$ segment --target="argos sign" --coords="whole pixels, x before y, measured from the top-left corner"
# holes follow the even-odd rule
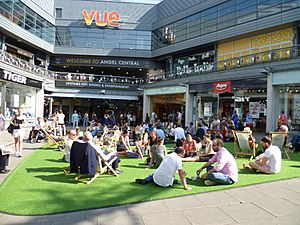
[[[215,93],[219,93],[230,92],[231,90],[231,81],[226,81],[224,82],[215,82],[214,85],[214,91]]]
[[[95,19],[95,21],[96,25],[100,27],[104,27],[108,26],[113,27],[119,27],[120,25],[120,15],[119,13],[114,11],[110,12],[105,11],[102,13],[98,11],[94,10],[92,10],[89,14],[87,10],[83,10],[82,12],[86,25],[91,26],[91,25]]]

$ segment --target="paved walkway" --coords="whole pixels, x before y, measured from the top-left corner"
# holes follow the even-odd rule
[[[36,225],[40,224],[51,225],[67,225],[71,224],[84,225],[153,225],[161,224],[164,225],[190,225],[203,224],[208,225],[213,224],[220,225],[224,224],[233,225],[263,225],[267,224],[296,225],[300,225],[300,178],[262,184],[214,192],[193,195],[181,197],[115,207],[100,209],[80,211],[75,212],[41,216],[19,216],[3,214],[0,213],[0,225],[12,225],[21,224]],[[9,167],[13,169],[25,158],[33,151],[41,145],[39,144],[24,143],[24,157],[20,158],[11,157]],[[12,137],[4,133],[1,138],[0,143],[12,141]],[[0,174],[0,183],[4,180],[5,175]]]

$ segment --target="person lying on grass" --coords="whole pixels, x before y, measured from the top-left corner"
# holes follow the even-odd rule
[[[184,189],[187,190],[191,190],[192,188],[187,185],[185,177],[187,173],[183,170],[182,161],[183,156],[184,157],[185,153],[184,149],[181,147],[177,147],[174,152],[164,157],[162,162],[158,168],[155,172],[144,179],[136,179],[135,182],[141,184],[154,183],[158,186],[163,187],[168,187],[173,185],[174,181],[174,176],[177,170],[182,184]]]
[[[199,169],[197,171],[198,176],[202,171],[205,167],[206,169],[206,173],[202,174],[201,178],[205,179],[204,185],[208,186],[215,185],[219,184],[228,185],[236,183],[238,180],[238,171],[236,161],[232,155],[224,146],[223,140],[219,138],[215,138],[213,141],[212,146],[213,149],[216,153],[210,160]],[[217,164],[214,167],[211,165],[215,163]]]
[[[252,162],[249,163],[248,167],[244,161],[243,166],[244,169],[249,169],[254,171],[258,170],[258,171],[263,173],[270,174],[279,173],[281,169],[282,158],[281,157],[281,151],[277,146],[271,145],[271,140],[268,136],[261,138],[261,144],[265,152],[256,157],[256,161]]]

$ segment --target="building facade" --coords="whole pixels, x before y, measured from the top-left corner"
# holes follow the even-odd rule
[[[47,116],[62,108],[67,116],[66,122],[70,122],[73,111],[96,113],[102,123],[104,114],[115,111],[117,119],[129,113],[135,115],[136,123],[140,123],[146,115],[155,112],[162,121],[168,121],[168,114],[179,112],[183,114],[185,125],[202,117],[211,120],[218,116],[232,115],[234,109],[242,119],[248,111],[252,111],[257,130],[268,131],[276,129],[278,117],[283,110],[289,119],[289,125],[292,130],[299,130],[300,122],[297,106],[299,102],[299,30],[300,0],[294,0],[209,0],[165,0],[157,4],[136,3],[113,0],[109,1],[58,0],[44,1],[20,0],[2,0],[0,4],[1,64],[1,110],[7,112],[7,117],[19,106],[25,107],[28,114],[34,117],[43,115]]]

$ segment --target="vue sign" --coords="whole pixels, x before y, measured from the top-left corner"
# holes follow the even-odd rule
[[[82,12],[86,25],[91,26],[91,25],[94,19],[96,24],[96,25],[100,27],[110,26],[111,27],[119,27],[120,25],[120,15],[119,13],[114,11],[109,13],[110,12],[104,11],[102,15],[101,12],[94,10],[92,10],[89,14],[87,10],[83,10]]]
[[[230,92],[231,90],[231,83],[230,81],[226,81],[224,82],[215,82],[214,85],[214,93],[219,93]]]

